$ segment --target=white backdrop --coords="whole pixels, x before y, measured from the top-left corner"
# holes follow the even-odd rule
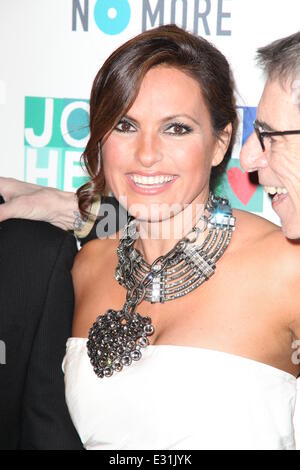
[[[224,180],[224,187],[234,206],[262,215],[275,222],[280,223],[271,208],[269,200],[259,187],[250,186],[240,169],[238,159],[241,142],[247,136],[263,86],[263,78],[254,63],[255,49],[299,30],[300,0],[0,0],[0,174],[73,191],[84,181],[78,162],[87,137],[87,130],[81,127],[87,122],[88,99],[93,78],[107,56],[122,43],[146,29],[173,22],[197,34],[202,35],[216,44],[229,60],[233,69],[237,85],[239,111],[241,119],[240,138],[234,151],[231,168]]]

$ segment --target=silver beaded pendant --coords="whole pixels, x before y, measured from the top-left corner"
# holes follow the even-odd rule
[[[131,315],[122,311],[118,311],[110,309],[105,314],[99,316],[90,331],[87,345],[89,357],[95,373],[99,378],[110,377],[114,371],[121,371],[124,366],[129,366],[132,362],[140,359],[142,355],[140,350],[149,344],[148,336],[154,333],[154,328],[149,317],[144,317],[135,312]]]

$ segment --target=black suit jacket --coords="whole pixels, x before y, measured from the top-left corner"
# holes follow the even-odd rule
[[[64,378],[61,366],[65,350],[67,338],[72,335],[72,321],[74,306],[74,295],[71,272],[74,258],[77,252],[76,241],[72,233],[64,231],[47,223],[20,219],[11,219],[0,223],[0,347],[5,343],[6,350],[5,365],[0,353],[0,449],[83,449],[81,442],[72,424],[65,401],[64,388]],[[118,211],[119,205],[115,198],[103,197],[98,220],[102,220],[107,214],[105,210],[108,206],[116,208],[116,231],[127,222],[127,214],[124,210]],[[89,236],[81,241],[81,245],[97,237],[95,224]],[[0,204],[4,202],[0,195]]]
[[[72,321],[74,305],[74,294],[71,273],[74,258],[77,252],[76,240],[72,234],[46,223],[19,219],[11,219],[0,224],[0,412],[0,450],[21,449],[67,449],[72,450],[83,449],[82,444],[72,424],[65,401],[64,388],[64,378],[61,366],[67,339],[72,333]],[[127,214],[113,197],[103,197],[98,219],[100,222],[114,207],[116,216],[116,231],[126,223]],[[80,241],[82,245],[97,237],[95,224],[89,236]],[[5,365],[1,356],[3,342],[6,344]],[[0,204],[4,202],[0,195]],[[113,229],[114,223],[109,219]]]
[[[0,224],[0,337],[2,348],[0,358],[0,449],[82,449],[82,445],[71,421],[64,398],[64,378],[61,365],[65,350],[66,340],[71,334],[74,299],[71,271],[74,257],[77,251],[76,241],[72,234],[46,223],[19,219],[11,219]],[[7,350],[3,359],[3,341]]]

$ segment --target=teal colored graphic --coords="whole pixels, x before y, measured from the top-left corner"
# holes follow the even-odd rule
[[[251,176],[243,171],[240,165],[239,160],[235,159],[231,159],[228,164],[226,173],[220,177],[216,187],[216,194],[226,197],[230,202],[233,208],[259,213],[263,211],[263,187],[251,181]]]
[[[89,115],[87,111],[81,108],[77,108],[72,111],[69,116],[67,122],[68,131],[71,136],[75,139],[80,140],[88,136],[89,132]],[[64,102],[71,101],[69,100],[64,100]]]
[[[79,103],[84,102],[88,104],[88,100],[53,98],[53,116],[50,123],[52,127],[51,136],[51,140],[46,143],[47,147],[54,147],[58,148],[63,147],[72,147],[64,137],[69,136],[77,140],[79,140],[89,135],[89,115],[87,111],[79,107],[71,111],[68,116],[66,132],[62,133],[61,128],[61,119],[63,112],[68,105],[78,102]],[[41,135],[45,130],[45,116],[48,109],[46,109],[46,101],[52,98],[25,97],[25,129],[32,128],[36,135]],[[26,140],[26,134],[25,136],[25,145],[31,143]]]
[[[88,100],[35,97],[25,97],[25,130],[24,134],[25,156],[25,171],[24,180],[45,186],[49,186],[68,191],[73,191],[89,180],[80,165],[80,159],[89,136],[89,107]]]
[[[131,15],[131,11],[130,6],[128,0],[97,0],[94,10],[94,16],[95,22],[99,29],[106,34],[111,35],[116,35],[120,33],[125,30],[129,23]]]

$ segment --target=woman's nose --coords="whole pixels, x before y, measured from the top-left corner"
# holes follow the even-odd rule
[[[142,134],[139,136],[137,148],[136,152],[136,156],[139,161],[142,165],[146,167],[150,167],[162,159],[162,155],[158,137],[152,134]]]
[[[240,160],[242,168],[247,172],[255,171],[268,166],[268,162],[266,156],[266,152],[263,151],[259,141],[254,131],[243,146],[240,155]]]

